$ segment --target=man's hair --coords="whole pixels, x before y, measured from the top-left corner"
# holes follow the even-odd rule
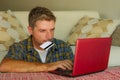
[[[53,11],[51,11],[48,9],[44,7],[36,7],[34,8],[30,11],[28,20],[29,24],[30,27],[34,28],[36,21],[41,20],[41,21],[44,20],[51,21],[52,19],[55,23],[56,19],[56,18],[52,12]]]

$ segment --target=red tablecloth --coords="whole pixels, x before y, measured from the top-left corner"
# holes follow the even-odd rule
[[[73,77],[67,77],[54,74],[48,73],[42,73],[44,72],[38,73],[0,73],[0,80],[120,80],[120,67],[111,67],[113,68],[109,68],[104,71],[96,73],[93,73],[88,75],[84,75],[72,78]]]

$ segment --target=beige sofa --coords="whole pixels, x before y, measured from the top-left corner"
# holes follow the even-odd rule
[[[100,18],[100,16],[98,12],[94,11],[53,11],[53,12],[57,18],[55,33],[55,37],[63,40],[66,41],[66,39],[68,36],[72,28],[76,25],[80,18],[82,18],[82,17],[87,15],[88,16],[96,18]],[[109,62],[109,66],[119,66],[120,64],[120,57],[119,59],[120,53],[120,47],[115,46],[111,46],[110,57]],[[28,20],[28,13],[30,12],[26,11],[13,11],[14,14],[20,22],[24,27],[24,29],[26,32],[27,34],[28,32],[27,33]],[[0,55],[0,61],[1,61],[7,52],[7,51],[5,52],[1,52]],[[75,50],[75,46],[71,46],[71,47],[73,51]]]

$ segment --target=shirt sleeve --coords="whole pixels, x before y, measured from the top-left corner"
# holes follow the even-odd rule
[[[71,48],[67,43],[66,48],[66,55],[65,53],[66,58],[72,60],[73,62],[74,58],[73,52]]]
[[[9,50],[5,57],[6,58],[18,59],[22,59],[22,46],[21,48],[19,44],[12,44],[14,45],[10,46]]]

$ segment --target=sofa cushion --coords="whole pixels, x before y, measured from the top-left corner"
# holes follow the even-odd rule
[[[0,51],[4,51],[9,49],[9,46],[13,44],[15,42],[21,41],[22,40],[26,38],[27,38],[28,35],[26,34],[23,27],[18,20],[14,15],[12,12],[12,11],[9,10],[5,12],[1,12],[0,15]]]
[[[81,18],[78,22],[76,26],[74,27],[73,28],[70,33],[67,39],[67,42],[73,45],[75,44],[77,38],[91,38],[106,37],[110,37],[116,28],[118,24],[119,25],[120,24],[120,20],[105,19],[95,18],[87,16],[85,16]]]

